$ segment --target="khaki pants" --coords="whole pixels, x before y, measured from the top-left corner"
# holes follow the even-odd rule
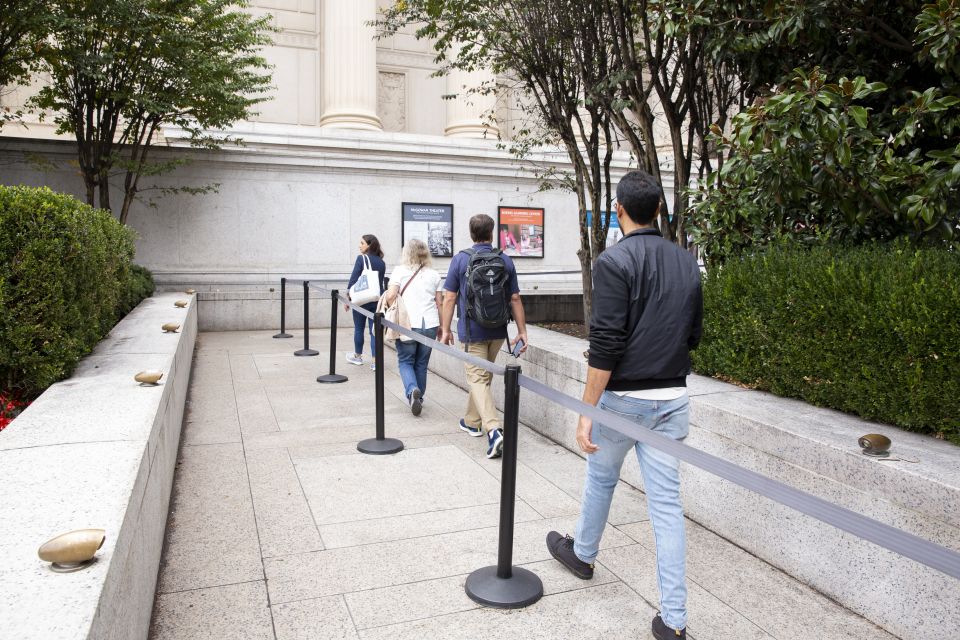
[[[495,406],[491,387],[492,373],[486,370],[471,364],[464,364],[469,391],[468,403],[464,421],[469,426],[481,426],[488,432],[501,427]],[[493,362],[504,343],[504,339],[468,343],[466,351],[470,355]]]

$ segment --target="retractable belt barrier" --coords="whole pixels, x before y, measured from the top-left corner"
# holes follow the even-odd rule
[[[960,553],[835,504],[655,432],[647,430],[623,417],[583,402],[554,389],[528,376],[517,375],[518,385],[548,400],[613,429],[628,437],[653,447],[678,459],[816,519],[960,580]],[[413,340],[460,360],[502,376],[520,368],[513,366],[506,367],[475,357],[381,318],[380,323]],[[334,293],[334,297],[366,316],[373,318],[375,314],[363,309]]]

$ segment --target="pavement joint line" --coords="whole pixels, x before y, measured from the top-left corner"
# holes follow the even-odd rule
[[[258,580],[250,580],[211,585],[168,591],[157,591],[156,596],[162,596],[171,595],[211,589],[248,584],[264,583],[266,587],[266,578]]]
[[[353,626],[355,633],[359,634],[360,628],[355,619],[353,612],[350,607],[346,599],[346,594],[340,594],[339,598],[343,604],[350,618],[350,621]]]
[[[234,391],[235,409],[237,421],[237,427],[240,437],[240,443],[243,456],[244,472],[247,482],[248,495],[250,500],[251,509],[253,516],[255,534],[257,538],[257,549],[260,556],[261,566],[261,574],[263,577],[264,587],[267,593],[267,605],[270,606],[270,597],[269,590],[266,589],[266,573],[263,552],[262,542],[260,538],[259,523],[255,501],[253,495],[249,474],[249,466],[247,456],[247,452],[240,423],[239,412],[239,400],[236,396],[237,392],[234,385]],[[275,628],[273,624],[273,619],[271,613],[271,625],[274,638],[276,638]]]
[[[313,509],[307,496],[297,469],[297,466],[290,453],[289,448],[285,448],[284,450],[289,461],[295,477],[297,478],[298,485],[311,517],[311,520],[317,532],[322,547],[326,550],[327,546],[324,540],[315,516]],[[268,556],[271,557],[279,557],[277,556]]]

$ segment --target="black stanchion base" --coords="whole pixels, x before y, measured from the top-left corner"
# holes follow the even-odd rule
[[[284,331],[273,336],[271,336],[275,339],[282,339],[291,338],[294,336],[291,334],[285,333]]]
[[[319,355],[319,351],[312,349],[302,349],[294,352],[294,356],[315,356]]]
[[[372,438],[358,442],[357,448],[360,452],[373,455],[382,455],[393,454],[402,451],[404,447],[403,442],[397,439],[387,438],[380,440]]]
[[[491,607],[507,609],[522,608],[536,603],[543,595],[543,585],[538,576],[530,571],[516,566],[512,567],[512,578],[498,578],[496,566],[489,566],[477,570],[471,573],[466,580],[465,589],[466,593],[474,602]]]
[[[317,382],[322,383],[341,383],[347,381],[348,379],[346,376],[338,374],[325,374],[317,377]]]

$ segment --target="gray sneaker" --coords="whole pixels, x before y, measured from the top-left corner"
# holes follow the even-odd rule
[[[411,394],[410,401],[411,411],[414,416],[420,416],[422,409],[422,395],[420,390],[415,388]]]
[[[361,355],[355,354],[347,354],[346,359],[348,363],[355,365],[362,366],[364,363]]]

